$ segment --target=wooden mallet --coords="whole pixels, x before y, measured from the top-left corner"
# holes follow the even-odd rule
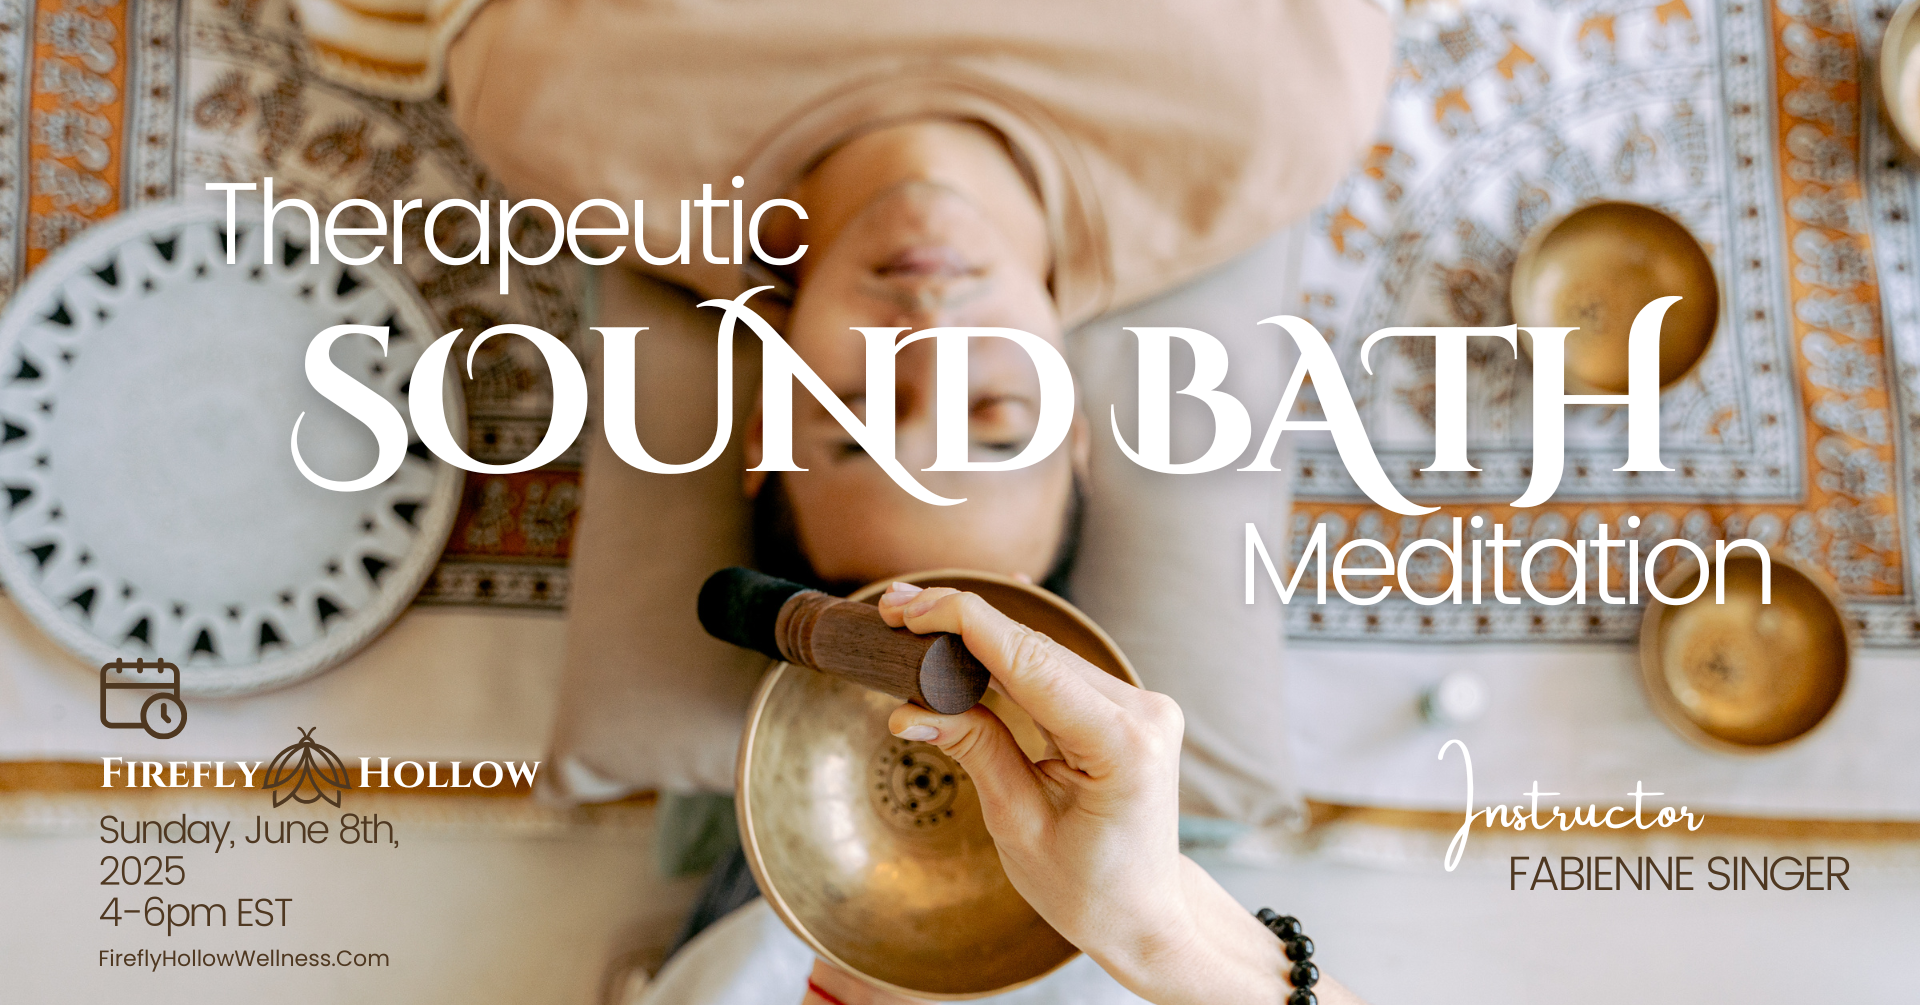
[[[841,676],[864,686],[945,714],[961,713],[977,704],[988,686],[990,672],[968,651],[959,636],[949,633],[920,634],[887,626],[876,606],[838,598],[799,584],[735,566],[714,573],[703,585],[698,600],[698,615],[703,628],[716,638],[792,663]]]

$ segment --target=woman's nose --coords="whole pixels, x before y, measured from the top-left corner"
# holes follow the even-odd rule
[[[937,356],[934,340],[926,339],[905,346],[896,354],[895,369],[895,400],[897,425],[904,426],[923,418],[931,419],[937,376],[936,360]],[[916,328],[937,327],[934,323],[916,326]]]
[[[919,329],[967,324],[967,304],[979,299],[983,283],[980,278],[972,275],[958,276],[922,276],[902,284],[897,302],[898,314],[893,323]]]
[[[902,309],[892,323],[899,326],[906,326],[916,331],[925,329],[960,325],[965,323],[951,305],[943,301],[923,302],[912,307]]]

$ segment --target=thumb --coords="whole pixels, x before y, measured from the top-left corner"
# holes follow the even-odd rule
[[[905,704],[895,709],[889,719],[889,730],[898,738],[929,742],[957,761],[973,780],[989,824],[1021,812],[1040,796],[1041,776],[1003,721],[983,703],[957,715],[943,715],[913,704]]]

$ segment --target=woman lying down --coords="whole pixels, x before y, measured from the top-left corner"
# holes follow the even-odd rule
[[[1001,326],[1028,331],[1063,349],[1065,331],[1095,315],[1160,294],[1239,255],[1307,213],[1351,167],[1368,139],[1388,78],[1389,19],[1369,0],[1111,4],[990,2],[954,6],[861,2],[653,3],[628,0],[487,0],[446,54],[448,102],[475,151],[515,195],[545,198],[564,210],[589,199],[646,200],[653,253],[680,245],[677,205],[709,185],[750,207],[783,195],[806,209],[806,219],[774,210],[763,221],[769,259],[808,249],[790,266],[712,264],[696,238],[687,265],[644,266],[629,249],[620,261],[712,298],[731,298],[772,278],[790,288],[791,309],[780,329],[797,352],[857,413],[863,396],[864,342],[853,326]],[[763,520],[791,529],[787,572],[829,584],[860,584],[912,569],[965,566],[1048,579],[1069,549],[1076,465],[1086,459],[1087,423],[1048,461],[1013,472],[922,472],[933,460],[932,344],[924,340],[899,353],[896,456],[931,491],[968,504],[927,506],[894,486],[808,394],[796,394],[794,461],[807,471],[748,475]],[[975,459],[1011,457],[1034,431],[1038,380],[1018,347],[1002,339],[976,339],[970,364]]]
[[[807,214],[768,213],[767,259],[808,249],[788,266],[715,264],[695,246],[687,262],[643,268],[704,297],[730,299],[773,278],[791,303],[778,325],[795,351],[858,414],[864,414],[864,339],[853,327],[1001,326],[1028,331],[1062,348],[1069,328],[1177,287],[1256,247],[1322,201],[1368,142],[1388,78],[1389,18],[1371,0],[1157,0],[1120,6],[1083,0],[949,4],[575,0],[494,0],[446,7],[468,15],[411,35],[348,16],[344,0],[297,0],[319,64],[368,88],[431,94],[444,67],[446,96],[473,149],[515,196],[544,198],[566,211],[590,198],[652,205],[645,241],[656,252],[679,245],[675,207],[709,185],[750,206],[790,198]],[[1014,698],[1061,737],[1063,759],[1036,765],[1009,756],[1005,732],[983,708],[949,720],[901,709],[894,731],[938,744],[967,766],[985,792],[1002,859],[1023,895],[1088,956],[1014,1000],[1127,1000],[1122,986],[1153,1002],[1266,1003],[1346,1000],[1327,980],[1308,992],[1291,987],[1287,943],[1238,906],[1176,848],[1178,778],[1181,713],[1167,697],[1118,685],[1060,653],[1036,665],[993,665]],[[933,472],[933,345],[923,340],[900,351],[896,375],[897,457],[930,491],[969,502],[937,507],[910,498],[808,394],[796,395],[794,459],[803,471],[747,473],[759,562],[767,571],[833,588],[944,566],[984,569],[1057,585],[1070,562],[1091,431],[1078,417],[1065,449],[1026,469],[996,472]],[[792,1001],[806,985],[804,951],[758,906],[726,920],[671,964],[650,1001]],[[1035,432],[1039,381],[1021,349],[1002,339],[970,339],[970,450],[977,461],[1013,456]],[[1003,653],[1018,627],[963,596],[889,594],[887,616],[918,630],[960,630],[979,654]],[[883,1001],[846,976],[815,969],[808,1002]],[[1261,759],[1213,749],[1199,766],[1230,764],[1228,789],[1266,768]],[[1199,722],[1248,714],[1181,692],[1190,722]],[[1224,810],[1257,821],[1282,811],[1279,798]],[[1150,738],[1156,757],[1121,756],[1117,741]]]

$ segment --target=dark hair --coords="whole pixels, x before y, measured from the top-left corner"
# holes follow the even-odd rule
[[[754,566],[760,571],[805,584],[835,595],[844,596],[866,585],[862,582],[827,582],[817,573],[801,545],[795,515],[780,472],[769,472],[753,502],[751,530]],[[1063,597],[1068,597],[1068,580],[1077,556],[1084,522],[1085,494],[1081,478],[1076,472],[1072,481],[1060,539],[1041,586]]]

